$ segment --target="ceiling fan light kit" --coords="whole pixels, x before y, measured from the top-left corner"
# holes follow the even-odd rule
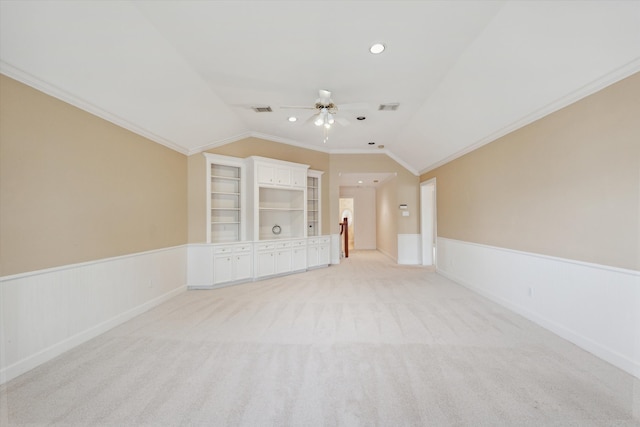
[[[338,106],[332,100],[330,91],[322,89],[318,91],[319,95],[313,106],[292,106],[288,105],[279,107],[285,109],[309,109],[317,111],[305,122],[311,122],[318,127],[322,127],[324,136],[323,143],[328,142],[328,132],[336,121],[343,126],[349,125],[349,121],[342,117],[335,117],[338,111]],[[359,104],[346,104],[341,107],[347,109],[359,109],[368,108],[367,104],[361,103]],[[359,116],[356,120],[364,120],[365,116]],[[291,123],[297,119],[290,117],[288,119]]]

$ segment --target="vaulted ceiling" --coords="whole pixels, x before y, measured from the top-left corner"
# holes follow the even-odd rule
[[[3,73],[180,152],[191,154],[251,135],[328,152],[380,152],[380,148],[416,174],[429,169],[492,140],[640,70],[640,1],[245,1],[5,1],[0,2],[0,69]],[[323,142],[323,130],[308,120],[316,110],[280,108],[284,106],[314,107],[320,89],[330,90],[338,121],[328,131],[328,141]],[[387,50],[376,56],[368,51],[373,42],[383,42]],[[381,104],[399,104],[394,111],[378,110]],[[252,107],[268,107],[273,111],[257,113]]]

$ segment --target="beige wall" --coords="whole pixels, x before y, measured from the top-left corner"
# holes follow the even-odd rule
[[[640,253],[638,249],[640,232],[640,73],[624,80],[428,173],[421,176],[421,181],[437,176],[438,236],[624,268],[640,270]]]
[[[187,240],[187,160],[185,156],[130,132],[4,76],[0,76],[0,275],[7,275],[184,244]]]
[[[206,210],[207,197],[206,190],[206,158],[200,153],[188,157],[188,239],[189,243],[204,243],[207,241],[206,230],[207,215]]]
[[[405,219],[400,215],[397,207],[399,203],[398,178],[396,177],[385,182],[379,186],[376,192],[376,241],[377,249],[389,256],[397,261],[398,255],[398,219]]]

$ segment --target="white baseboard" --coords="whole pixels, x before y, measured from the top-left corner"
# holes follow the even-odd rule
[[[0,344],[0,385],[65,352],[154,307],[186,290],[186,246],[175,247],[22,274],[0,278]]]
[[[640,379],[640,272],[511,250],[438,237],[437,272],[442,275],[508,308]]]

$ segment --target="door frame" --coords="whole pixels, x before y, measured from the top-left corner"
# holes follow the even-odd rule
[[[435,177],[420,183],[420,220],[421,242],[421,255],[422,265],[429,266],[437,266],[437,232],[436,179]]]

